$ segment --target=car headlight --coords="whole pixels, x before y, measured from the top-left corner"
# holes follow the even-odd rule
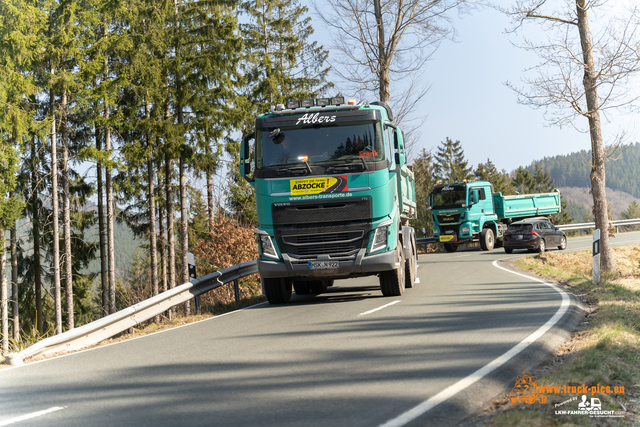
[[[265,234],[260,234],[260,240],[263,254],[266,256],[273,258],[279,259],[279,258],[276,251],[270,236]]]

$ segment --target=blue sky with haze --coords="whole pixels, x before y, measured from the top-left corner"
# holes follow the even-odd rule
[[[431,84],[431,89],[419,107],[427,117],[417,149],[432,150],[447,137],[461,141],[466,157],[474,166],[489,159],[500,169],[512,170],[542,158],[591,148],[589,133],[581,133],[570,126],[561,128],[548,126],[543,117],[543,111],[517,104],[517,95],[503,83],[508,81],[522,87],[523,71],[537,64],[538,58],[533,54],[513,46],[512,42],[521,43],[521,36],[504,34],[504,29],[510,26],[508,18],[495,10],[486,9],[453,19],[457,33],[456,42],[445,41],[424,68],[423,75],[424,83]],[[606,141],[611,140],[619,128],[625,128],[631,136],[629,142],[638,141],[638,133],[633,131],[634,119],[631,115],[618,115],[602,129]],[[328,47],[328,35],[307,0],[302,0],[301,4],[308,5],[316,32],[315,38]],[[526,31],[534,37],[544,34],[538,26],[531,24]],[[578,121],[585,130],[587,123],[586,118]]]

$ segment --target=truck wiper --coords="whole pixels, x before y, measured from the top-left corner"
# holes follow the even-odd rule
[[[357,161],[355,162],[346,163],[342,165],[337,165],[329,168],[330,173],[331,172],[348,172],[352,170],[352,166],[356,165],[360,165]],[[360,157],[359,159],[362,163],[361,162],[362,168],[364,171],[368,170],[368,166],[364,160],[364,158]]]
[[[305,167],[297,166],[292,167],[284,169],[278,170],[279,174],[282,172],[296,173],[297,172],[307,172],[307,174],[311,174],[313,173],[311,168],[307,161],[303,161]]]

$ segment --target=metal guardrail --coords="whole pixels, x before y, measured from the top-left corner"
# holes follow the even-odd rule
[[[418,245],[425,244],[436,243],[439,241],[433,237],[426,237],[424,238],[417,238],[416,240],[416,244]]]
[[[562,230],[572,230],[591,229],[595,229],[595,225],[594,221],[589,223],[569,224],[562,225],[558,225],[558,228]],[[616,227],[620,226],[640,224],[640,218],[634,219],[620,220],[610,221],[611,224]]]
[[[52,337],[47,338],[18,353],[7,354],[6,358],[8,365],[21,365],[26,358],[54,353],[78,350],[102,341],[154,317],[177,305],[185,302],[196,296],[238,279],[258,272],[257,261],[253,260],[221,270],[191,281],[108,316],[82,326]]]
[[[594,221],[589,223],[568,224],[562,225],[558,225],[558,228],[562,230],[572,230],[591,229],[595,229],[595,225]],[[611,221],[612,225],[616,227],[623,226],[640,224],[640,218],[635,219],[619,220]],[[432,237],[428,237],[424,238],[416,238],[416,245],[438,243],[438,240]]]

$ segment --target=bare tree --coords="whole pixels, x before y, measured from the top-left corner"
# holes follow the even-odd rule
[[[534,20],[542,24],[548,39],[544,42],[535,42],[525,39],[524,48],[536,52],[541,59],[541,63],[532,69],[538,73],[535,78],[523,80],[531,88],[527,91],[506,83],[519,94],[519,103],[545,109],[547,119],[554,125],[570,124],[580,130],[579,118],[587,118],[591,143],[591,188],[596,228],[601,230],[601,267],[603,272],[613,271],[615,267],[609,237],[609,221],[605,185],[605,164],[607,153],[601,129],[601,113],[606,118],[607,111],[625,106],[633,106],[640,96],[629,89],[630,80],[640,69],[640,13],[636,5],[624,13],[624,19],[613,19],[605,23],[603,19],[597,21],[599,30],[591,34],[588,16],[597,17],[596,11],[603,11],[607,0],[565,0],[564,5],[544,0],[518,0],[512,8],[501,10],[512,17],[515,33],[527,21]]]
[[[359,95],[376,94],[378,98],[394,107],[398,123],[410,121],[411,113],[416,105],[428,91],[428,86],[420,86],[417,82],[424,66],[443,40],[455,34],[448,14],[464,4],[466,0],[328,0],[321,5],[313,1],[315,11],[326,26],[332,30],[333,49],[339,53],[335,60],[338,66],[333,68]],[[410,82],[403,90],[391,92],[391,82],[398,82],[408,78]],[[425,119],[417,119],[418,123],[410,128],[415,130]]]

